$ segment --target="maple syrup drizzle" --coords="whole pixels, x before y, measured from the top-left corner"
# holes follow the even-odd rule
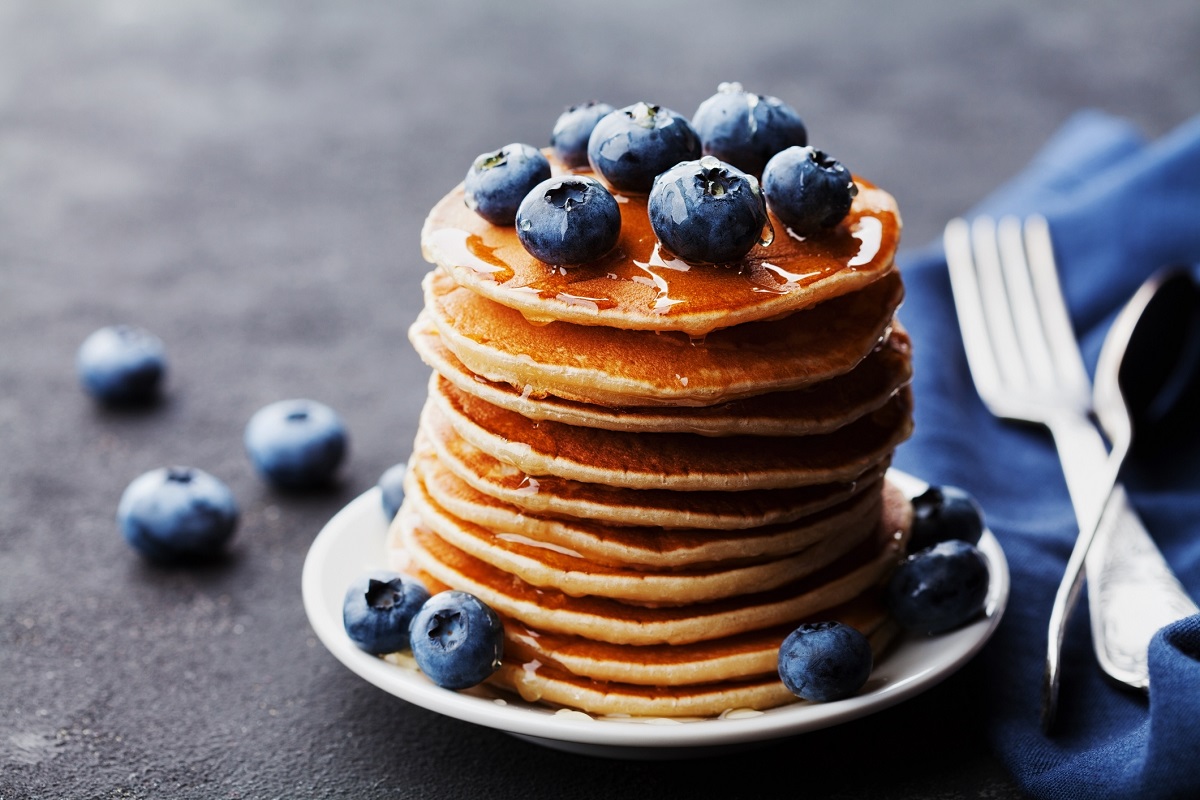
[[[669,315],[685,309],[690,312],[730,311],[757,305],[805,288],[842,271],[874,271],[882,274],[890,269],[899,234],[900,220],[889,194],[856,177],[860,190],[846,219],[832,229],[810,236],[799,236],[772,216],[772,228],[788,232],[754,248],[744,258],[729,264],[689,264],[674,257],[660,245],[649,222],[646,196],[619,195],[622,226],[617,246],[605,256],[587,264],[571,266],[547,264],[534,258],[521,246],[514,227],[492,225],[465,208],[460,186],[435,205],[425,228],[426,248],[436,252],[442,265],[468,269],[481,281],[493,283],[501,291],[553,300],[599,312],[610,309],[648,315]]]

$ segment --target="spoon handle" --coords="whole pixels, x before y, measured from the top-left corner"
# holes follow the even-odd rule
[[[1148,642],[1163,625],[1196,612],[1196,606],[1175,577],[1130,503],[1123,487],[1105,480],[1110,455],[1104,441],[1094,424],[1085,417],[1066,414],[1048,423],[1059,455],[1063,473],[1081,531],[1094,537],[1090,548],[1085,549],[1091,628],[1098,662],[1109,678],[1132,687],[1144,689],[1148,684]],[[1048,728],[1053,721],[1057,701],[1059,633],[1051,627],[1043,699],[1043,725]],[[1068,616],[1078,594],[1078,586],[1073,595],[1064,595],[1062,605]]]
[[[1154,632],[1171,622],[1200,612],[1147,534],[1123,487],[1118,484],[1109,500],[1109,505],[1088,556],[1089,605],[1096,607],[1091,620],[1096,655],[1106,674],[1121,683],[1144,689],[1149,685],[1147,650]]]

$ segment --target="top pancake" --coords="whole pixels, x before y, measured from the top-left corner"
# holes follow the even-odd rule
[[[616,195],[621,212],[621,233],[616,247],[606,256],[587,264],[565,267],[545,263],[531,256],[520,243],[514,226],[494,226],[466,207],[461,184],[435,205],[424,223],[421,246],[427,260],[444,268],[461,285],[524,314],[533,322],[562,321],[637,330],[677,331],[696,336],[724,327],[775,318],[863,288],[892,270],[902,222],[893,197],[860,178],[854,178],[859,190],[847,217],[831,230],[802,238],[770,214],[774,237],[769,244],[757,246],[737,262],[718,265],[688,265],[661,248],[649,224],[645,195]],[[548,153],[554,174],[563,174],[562,166]]]

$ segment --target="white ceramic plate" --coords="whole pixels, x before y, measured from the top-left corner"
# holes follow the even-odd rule
[[[1009,592],[1009,572],[1003,552],[990,532],[985,532],[979,546],[989,561],[990,586],[984,615],[969,626],[935,637],[904,637],[876,667],[863,691],[851,699],[821,704],[802,702],[762,712],[744,711],[721,718],[686,720],[593,717],[577,712],[556,711],[523,702],[513,695],[482,687],[459,693],[437,687],[412,666],[397,665],[359,650],[344,633],[341,612],[346,587],[364,572],[385,567],[385,522],[378,489],[372,489],[353,501],[332,518],[315,539],[306,558],[302,579],[303,602],[309,621],[324,646],[349,669],[376,686],[411,703],[460,720],[490,727],[557,749],[610,757],[644,759],[693,757],[759,745],[776,739],[821,729],[880,711],[932,687],[962,666],[981,649],[999,623]],[[910,494],[921,491],[923,483],[894,469],[889,476]]]

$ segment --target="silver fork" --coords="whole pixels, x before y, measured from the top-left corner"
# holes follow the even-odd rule
[[[977,218],[970,224],[959,218],[948,223],[943,240],[965,349],[975,386],[988,409],[998,417],[1044,425],[1053,437],[1080,530],[1090,532],[1100,525],[1086,560],[1093,641],[1099,664],[1109,677],[1133,688],[1146,689],[1149,683],[1146,648],[1159,623],[1110,601],[1136,583],[1137,592],[1177,584],[1119,484],[1109,497],[1104,472],[1109,455],[1103,438],[1091,419],[1092,392],[1061,293],[1048,226],[1044,218],[1034,216],[1025,220]],[[1078,594],[1077,590],[1064,602],[1058,597],[1049,628],[1041,723],[1048,732],[1056,716],[1063,628]]]

